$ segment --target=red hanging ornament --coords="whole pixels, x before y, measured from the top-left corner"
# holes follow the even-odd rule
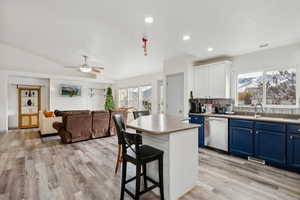
[[[147,45],[148,39],[145,37],[143,37],[142,40],[143,44],[144,54],[145,56],[149,55],[147,53]]]

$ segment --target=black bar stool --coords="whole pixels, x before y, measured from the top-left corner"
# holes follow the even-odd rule
[[[133,111],[134,120],[135,119],[136,119],[140,117],[141,116],[145,116],[150,115],[150,112],[147,110],[143,111]],[[140,131],[136,130],[136,133],[143,133]]]
[[[147,110],[143,111],[133,111],[134,120],[135,119],[136,119],[140,117],[141,116],[145,116],[150,115],[150,112]]]
[[[125,192],[131,196],[134,200],[139,200],[140,196],[145,193],[157,187],[161,188],[160,189],[161,200],[164,200],[163,175],[163,151],[157,149],[147,145],[142,145],[142,136],[135,134],[127,133],[124,129],[124,122],[123,117],[119,114],[115,114],[113,117],[116,127],[119,138],[121,138],[122,150],[123,163],[122,164],[122,173],[121,194],[120,199],[123,200]],[[158,160],[159,164],[159,182],[158,182],[147,176],[146,163]],[[127,161],[135,165],[136,165],[136,176],[127,180],[126,181],[127,165]],[[126,188],[126,184],[136,179],[136,186],[135,195]],[[143,176],[144,186],[144,190],[140,192],[140,182],[141,176]],[[147,180],[153,184],[148,187]],[[143,173],[141,173],[141,168],[143,168]]]

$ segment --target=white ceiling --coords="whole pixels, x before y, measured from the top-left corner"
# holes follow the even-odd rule
[[[177,55],[186,54],[194,55],[202,59],[222,55],[235,55],[257,50],[260,43],[270,42],[270,47],[299,41],[300,31],[300,0],[294,0],[167,0],[156,0],[152,1],[136,0],[25,0],[0,0],[0,42],[24,50],[52,61],[60,65],[72,65],[81,63],[81,54],[87,54],[93,59],[92,64],[101,63],[106,66],[105,73],[115,79],[121,79],[134,76],[162,71],[163,60]],[[145,32],[149,36],[150,44],[147,58],[143,54],[141,39]],[[144,17],[149,15],[154,16],[154,24],[145,26]],[[182,34],[191,34],[191,41],[182,41]],[[206,52],[209,46],[215,48],[214,52]],[[62,68],[61,73],[68,73]]]

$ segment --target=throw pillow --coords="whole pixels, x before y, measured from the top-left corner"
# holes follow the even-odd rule
[[[45,117],[49,118],[50,117],[55,117],[54,112],[49,111],[45,110],[44,113]]]

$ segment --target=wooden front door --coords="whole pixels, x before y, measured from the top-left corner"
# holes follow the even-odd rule
[[[19,88],[19,128],[38,128],[39,126],[39,120],[40,102],[40,89],[38,88]]]

